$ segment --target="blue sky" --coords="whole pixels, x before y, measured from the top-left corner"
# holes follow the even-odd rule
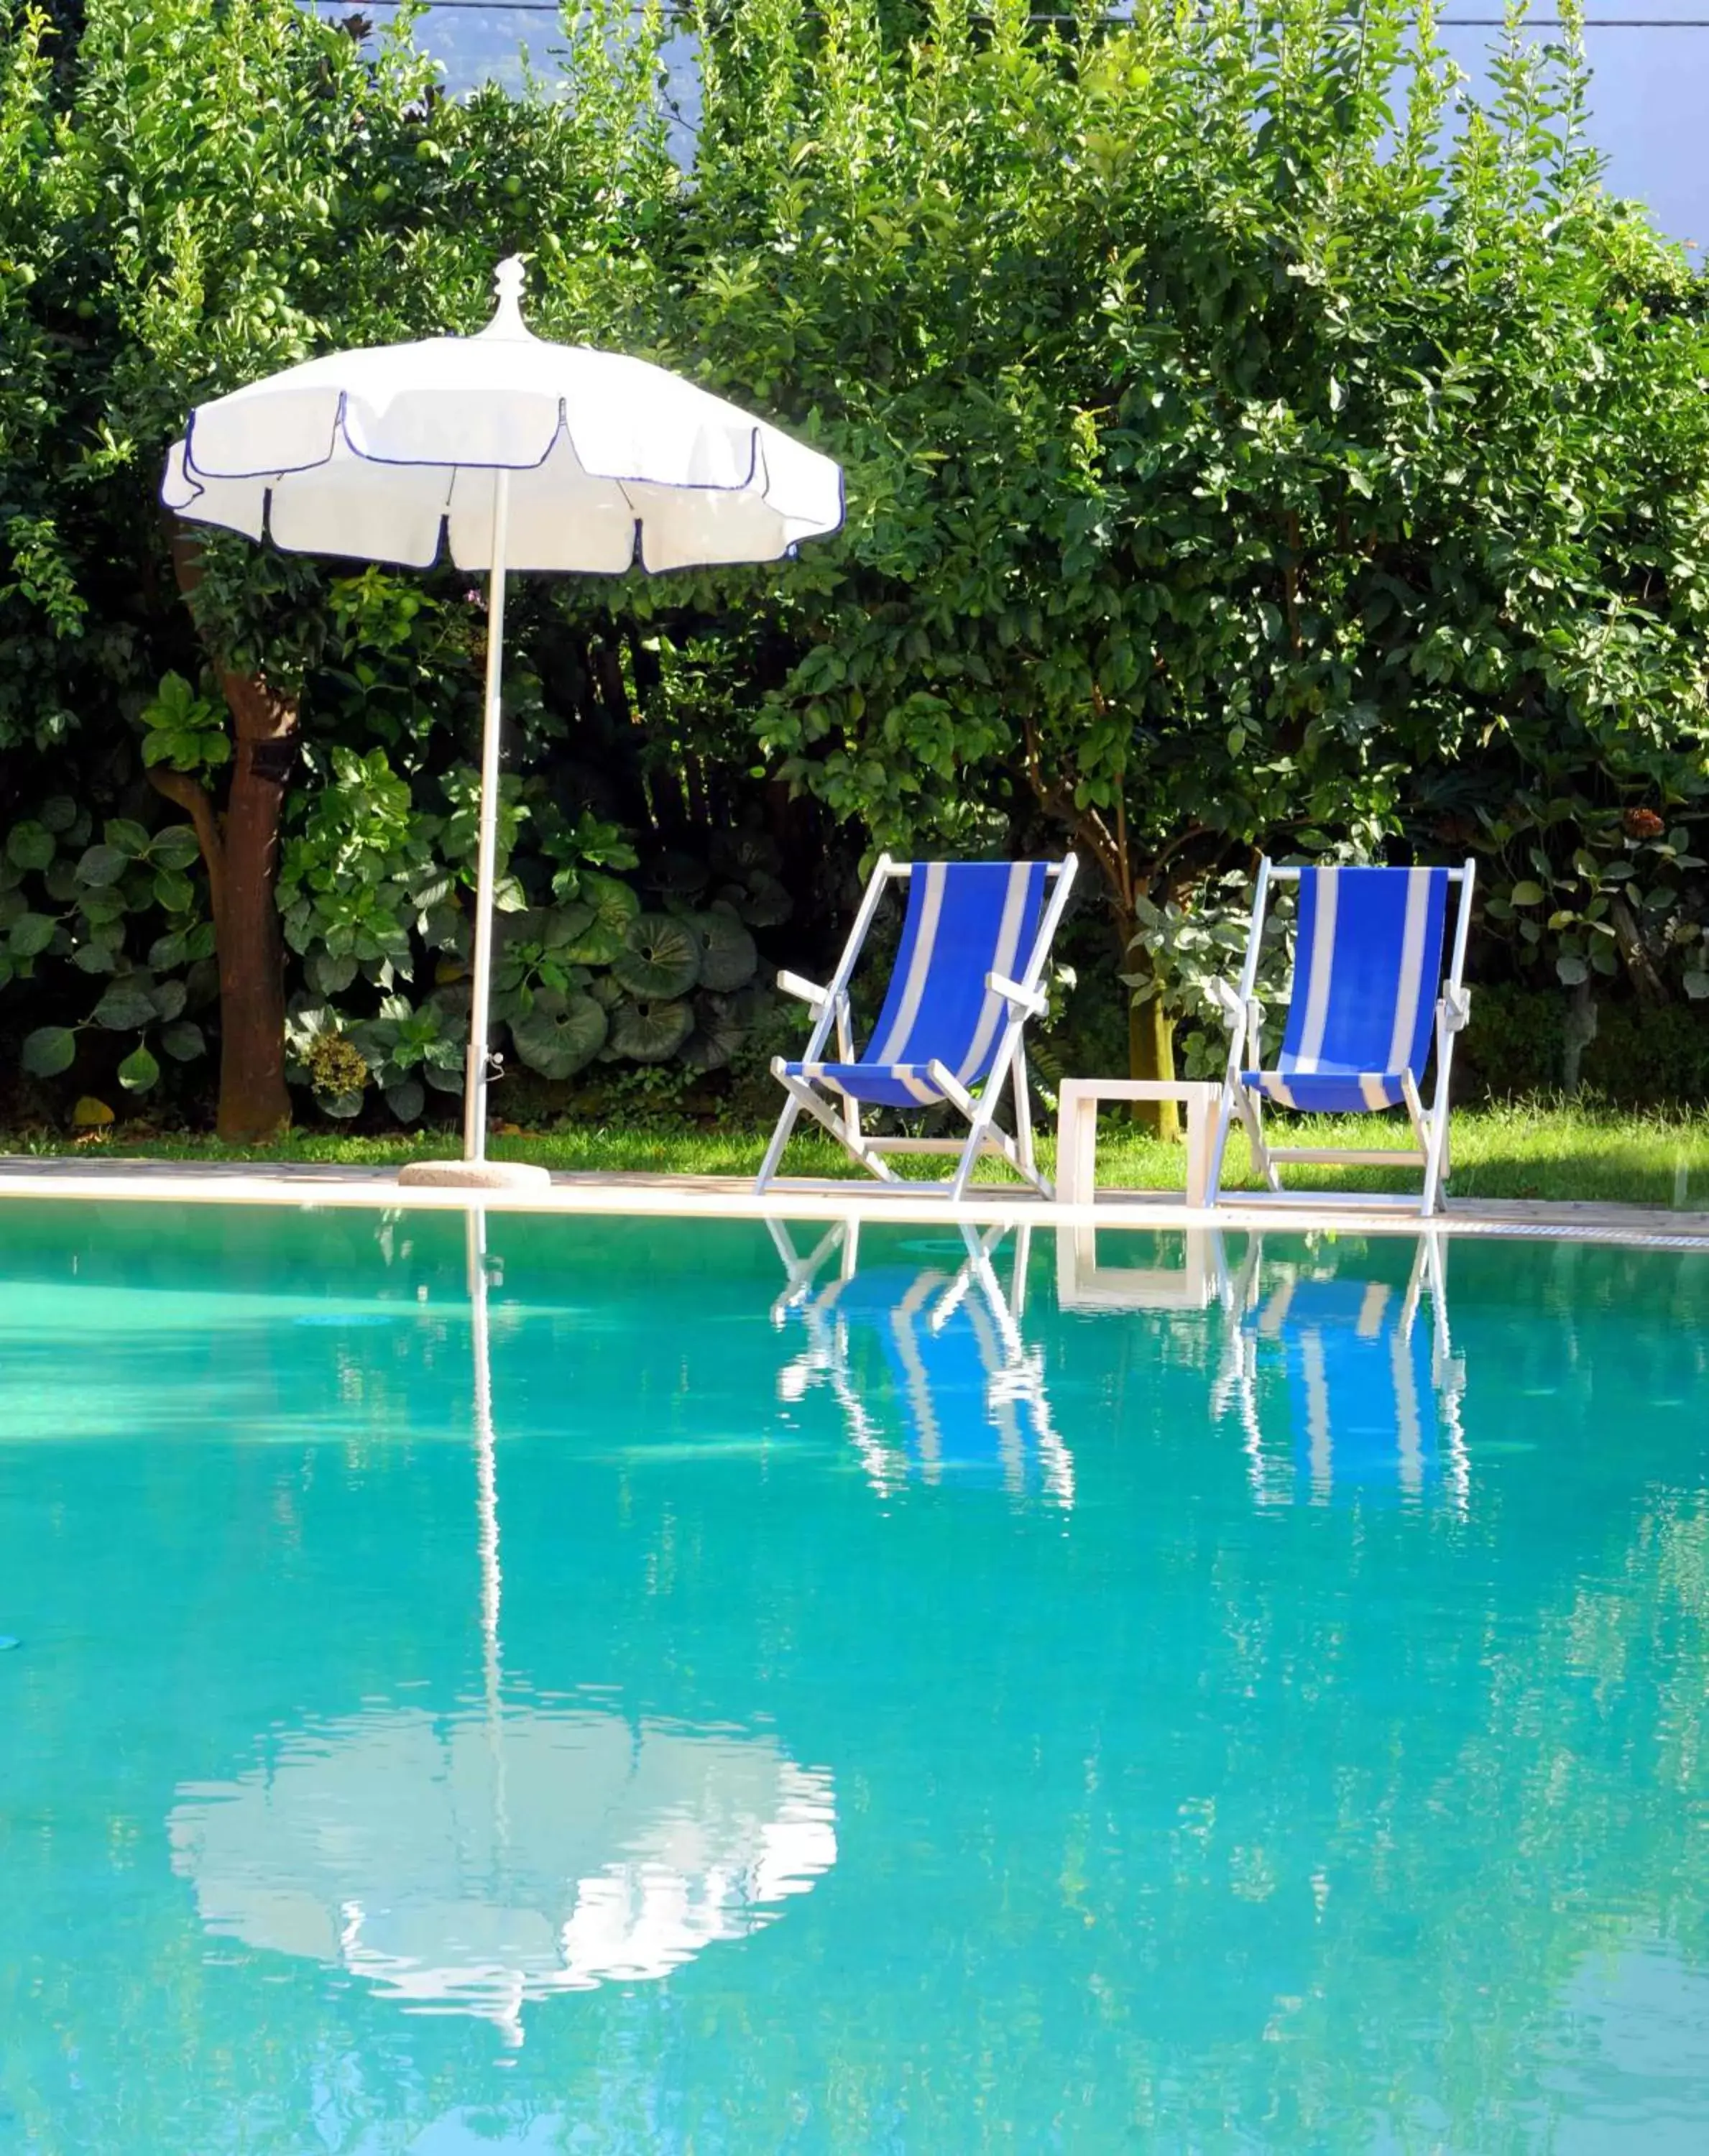
[[[1697,135],[1709,106],[1709,0],[1591,0],[1585,41],[1594,74],[1593,135],[1609,160],[1609,184],[1646,203],[1661,228],[1679,240],[1709,246],[1709,179]],[[426,47],[445,59],[449,87],[461,88],[479,74],[511,74],[521,45],[527,44],[538,70],[546,72],[556,25],[553,15],[494,9],[437,11],[426,18],[418,33]],[[1475,78],[1492,32],[1485,27],[1446,27],[1443,37],[1456,59]],[[1442,0],[1445,19],[1500,16],[1500,0]],[[1702,29],[1616,26],[1667,17],[1701,20]]]
[[[1608,185],[1646,203],[1662,229],[1677,239],[1709,246],[1709,176],[1699,137],[1709,102],[1709,0],[1590,0],[1585,43],[1594,75],[1592,136],[1609,160]],[[1479,58],[1494,33],[1486,28],[1445,29],[1445,42],[1467,73],[1477,75]],[[1501,8],[1481,0],[1443,0],[1444,18],[1500,15]],[[1670,18],[1702,20],[1704,29],[1602,27],[1610,18],[1629,23]]]

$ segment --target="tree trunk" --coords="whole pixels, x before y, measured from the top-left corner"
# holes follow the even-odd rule
[[[214,655],[215,668],[233,721],[235,745],[223,835],[203,794],[200,813],[188,796],[202,790],[182,775],[154,774],[160,790],[190,810],[208,868],[220,978],[221,1060],[217,1132],[223,1141],[242,1143],[269,1141],[290,1127],[292,1109],[284,1074],[285,1009],[283,949],[275,896],[284,792],[295,759],[299,716],[296,701],[273,690],[263,678],[232,671]],[[171,537],[173,563],[182,593],[191,602],[202,575],[196,536],[177,525]]]
[[[220,670],[221,684],[234,720],[236,742],[225,823],[223,917],[217,925],[221,998],[221,1065],[217,1133],[228,1142],[270,1140],[289,1127],[292,1111],[285,1076],[285,1009],[283,948],[275,895],[284,792],[295,757],[298,715],[295,701],[275,695],[259,678]]]
[[[1640,1000],[1652,1004],[1665,1002],[1667,993],[1637,920],[1624,896],[1616,892],[1611,901],[1610,919],[1615,932],[1617,947]]]
[[[1145,1002],[1130,1004],[1128,1028],[1130,1075],[1136,1078],[1174,1081],[1173,1020],[1166,1014],[1161,999],[1154,996]],[[1135,1121],[1150,1127],[1167,1142],[1179,1142],[1183,1134],[1178,1102],[1168,1101],[1134,1103]]]
[[[1598,1012],[1589,980],[1574,985],[1569,995],[1563,1027],[1562,1075],[1563,1091],[1569,1097],[1576,1096],[1580,1091],[1582,1060],[1585,1050],[1595,1037],[1598,1029]]]
[[[1128,1010],[1129,1075],[1133,1078],[1174,1081],[1175,1074],[1173,1051],[1173,1021],[1167,1014],[1161,997],[1152,995],[1142,1001],[1130,994]],[[1179,1106],[1173,1101],[1135,1102],[1132,1109],[1134,1122],[1152,1130],[1167,1142],[1178,1142],[1183,1136]],[[1142,971],[1144,955],[1132,946],[1134,922],[1117,921],[1124,971]]]

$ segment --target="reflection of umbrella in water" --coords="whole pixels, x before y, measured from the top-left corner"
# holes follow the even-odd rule
[[[175,1869],[194,1883],[202,1921],[214,1933],[346,1969],[418,2010],[471,2012],[516,2029],[523,2002],[611,1980],[659,1978],[715,1941],[740,1939],[772,1920],[783,1897],[803,1892],[836,1858],[830,1778],[796,1765],[770,1738],[628,1720],[606,1708],[510,1708],[495,1729],[477,1714],[448,1720],[417,1708],[383,1708],[294,1732],[269,1759],[229,1781],[183,1788],[168,1824]]]
[[[762,1927],[836,1860],[833,1785],[827,1772],[798,1766],[771,1737],[652,1719],[637,1724],[603,1704],[508,1706],[502,1699],[500,1558],[483,1214],[473,1209],[469,1225],[480,1499],[485,1697],[480,1708],[448,1717],[412,1707],[381,1707],[294,1732],[262,1763],[228,1781],[184,1786],[167,1824],[176,1871],[194,1883],[202,1921],[216,1934],[346,1969],[417,2010],[470,2013],[495,2020],[518,2041],[524,2002],[609,1980],[660,1978],[713,1942],[742,1938]]]

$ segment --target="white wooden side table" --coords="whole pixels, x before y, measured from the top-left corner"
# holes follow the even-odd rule
[[[1056,1185],[1057,1202],[1066,1204],[1092,1203],[1096,1192],[1096,1156],[1098,1109],[1101,1101],[1173,1101],[1185,1105],[1187,1122],[1187,1204],[1199,1209],[1206,1203],[1215,1113],[1222,1088],[1214,1081],[1079,1078],[1065,1081],[1060,1088]]]

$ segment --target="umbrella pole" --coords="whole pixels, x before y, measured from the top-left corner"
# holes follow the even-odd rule
[[[472,1004],[466,1078],[464,1158],[469,1163],[485,1161],[486,1147],[486,1097],[489,1072],[488,1040],[500,795],[502,709],[501,680],[505,627],[506,569],[510,474],[502,467],[495,472],[490,560]]]

